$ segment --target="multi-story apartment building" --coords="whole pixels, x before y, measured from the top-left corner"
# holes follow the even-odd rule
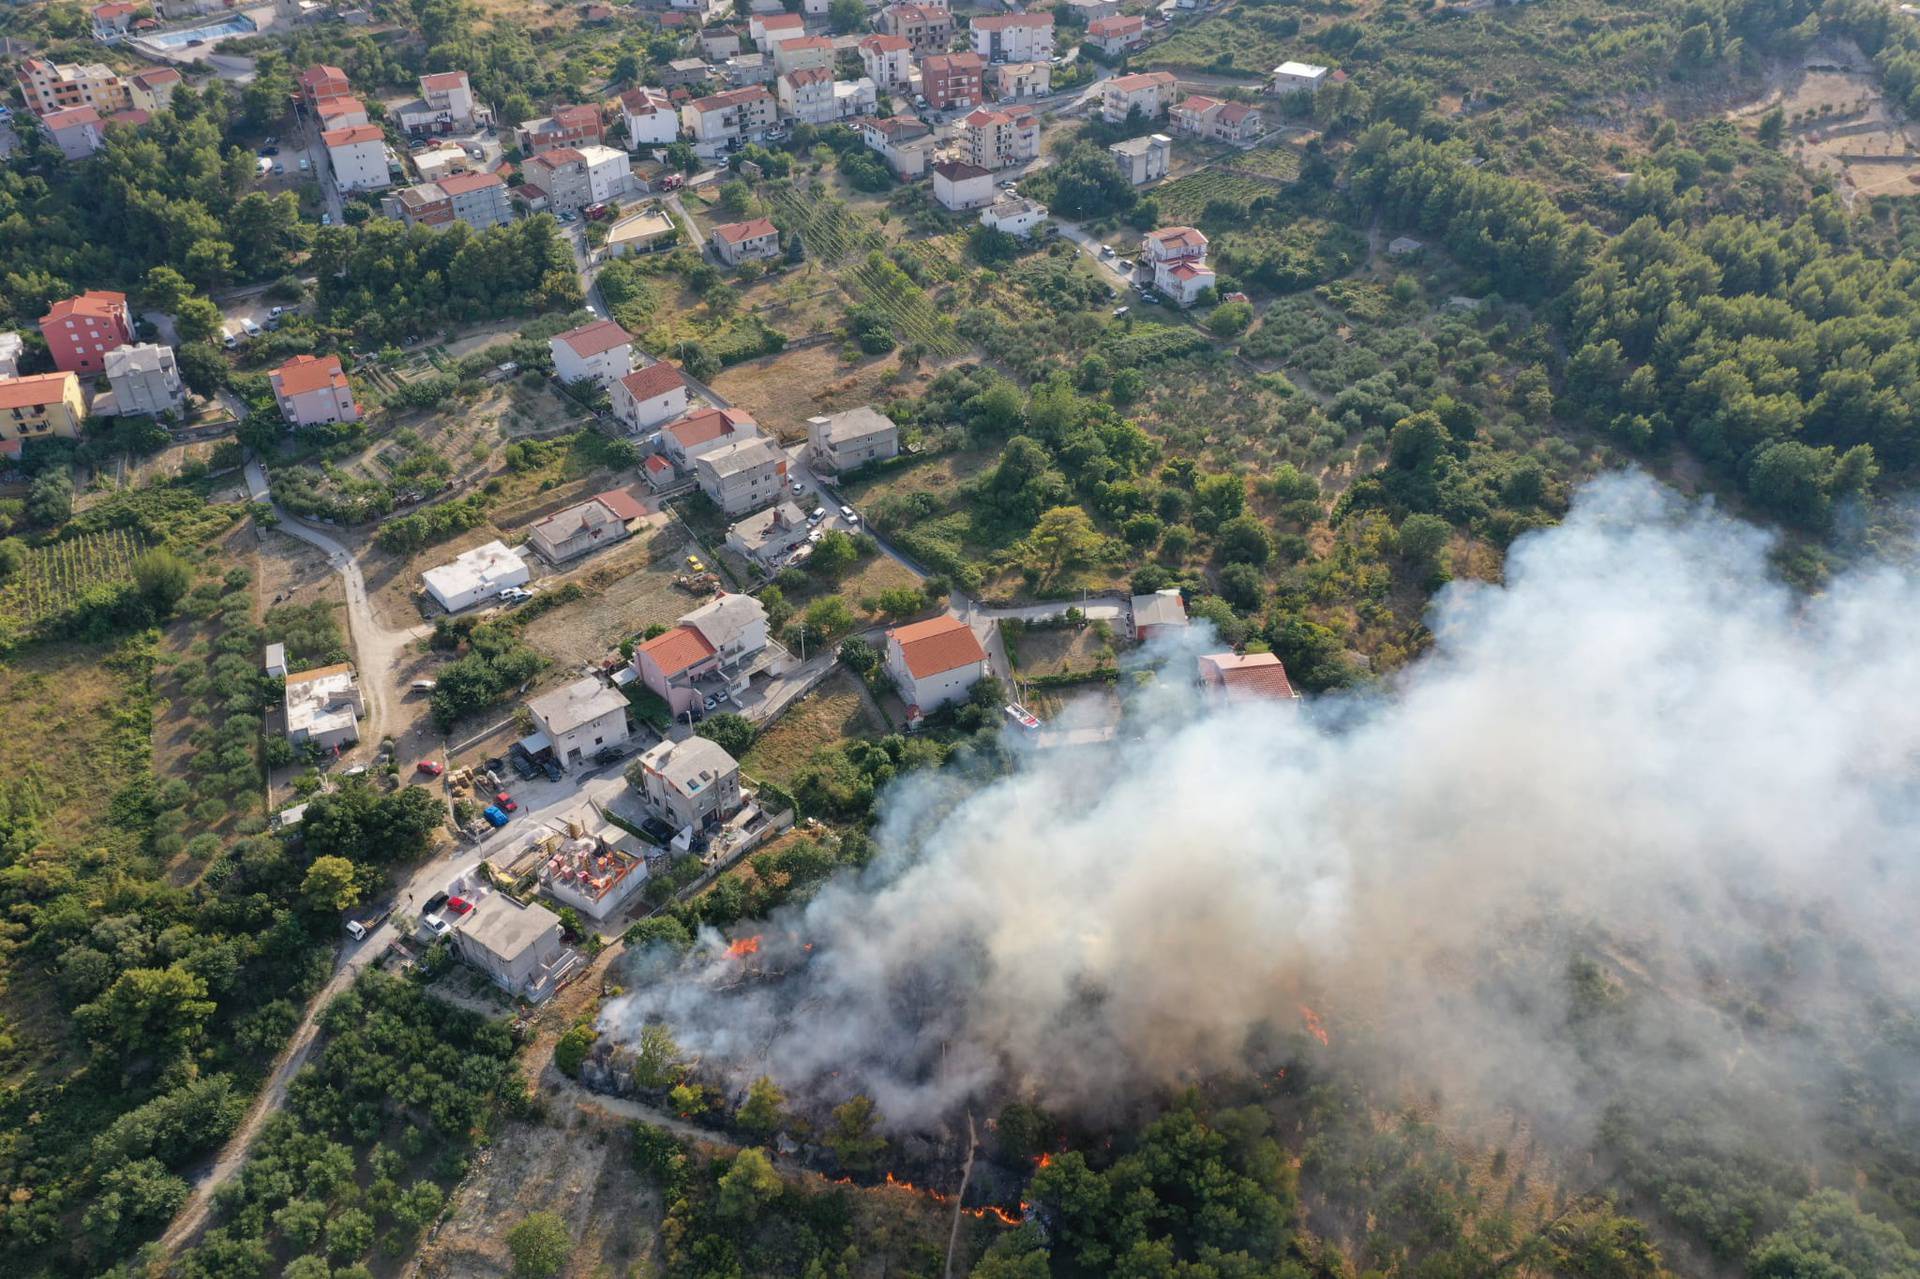
[[[17,455],[20,443],[45,438],[77,438],[87,410],[77,377],[71,372],[57,372],[0,379],[0,443],[7,446],[4,451]]]
[[[15,71],[26,103],[36,114],[44,116],[55,112],[82,107],[91,107],[104,116],[133,106],[128,86],[110,68],[102,64],[58,64],[44,58],[26,58]]]
[[[1265,133],[1264,115],[1259,107],[1217,99],[1203,95],[1192,95],[1170,108],[1170,119],[1176,129],[1203,138],[1234,143],[1251,142]]]
[[[179,412],[185,401],[185,391],[172,348],[164,345],[145,343],[123,346],[105,354],[105,373],[111,387],[111,409],[117,415],[147,415],[156,417]],[[96,400],[96,413],[102,410]]]
[[[409,224],[439,229],[463,222],[478,230],[512,221],[513,209],[505,182],[496,173],[456,173],[407,188],[397,194],[396,201],[402,219]]]
[[[651,364],[625,376],[614,384],[611,397],[614,415],[633,432],[643,432],[672,421],[687,411],[689,387],[676,367],[663,361]]]
[[[1043,96],[1051,91],[1051,65],[1046,62],[1015,62],[991,65],[988,70],[988,88],[990,96],[998,102]]]
[[[734,147],[744,142],[760,140],[776,120],[776,98],[763,87],[753,85],[694,100],[681,107],[681,122],[695,142],[714,147]]]
[[[552,337],[549,341],[556,376],[563,384],[589,379],[607,388],[633,371],[633,337],[614,321],[603,319]]]
[[[1136,107],[1145,119],[1155,119],[1170,106],[1176,84],[1176,77],[1168,72],[1146,72],[1115,77],[1102,84],[1102,118],[1110,123],[1122,123]]]
[[[972,50],[991,61],[1047,61],[1054,55],[1054,17],[1049,11],[1022,13],[993,14],[974,18],[968,29]]]
[[[156,67],[137,72],[127,79],[132,108],[153,112],[170,109],[173,92],[183,81],[182,73],[171,67]]]
[[[757,435],[751,438],[706,451],[694,459],[694,477],[701,490],[728,516],[740,515],[772,503],[783,495],[788,456],[771,440]]]
[[[891,118],[866,119],[859,122],[866,146],[879,154],[900,178],[911,180],[925,175],[932,151],[932,132],[928,125],[913,116],[896,116]]]
[[[283,417],[292,427],[359,421],[362,412],[353,398],[351,386],[339,359],[333,356],[318,357],[303,354],[294,357],[269,373],[269,380]]]
[[[530,156],[557,149],[600,144],[604,141],[604,128],[598,109],[592,106],[577,105],[558,108],[549,116],[526,121],[518,130],[518,138],[522,152]]]
[[[857,45],[866,75],[872,80],[880,91],[889,93],[907,89],[911,82],[913,55],[911,45],[904,37],[886,34],[864,36]]]
[[[1028,162],[1039,156],[1040,126],[1037,116],[1028,111],[999,111],[982,108],[974,110],[961,120],[960,137],[964,153],[971,164],[989,170],[999,170]]]
[[[981,105],[984,100],[984,74],[986,63],[977,53],[965,52],[956,54],[938,54],[925,56],[921,61],[922,92],[930,107],[936,110],[967,109]]]
[[[824,67],[809,67],[786,72],[775,81],[777,103],[782,118],[813,124],[828,123],[836,118],[834,83],[831,71]]]
[[[104,371],[104,359],[107,352],[132,343],[134,336],[126,295],[115,291],[90,290],[75,297],[56,302],[40,320],[40,328],[57,369],[88,375],[98,375]]]
[[[919,3],[891,4],[882,10],[876,24],[881,33],[901,37],[907,40],[914,54],[921,55],[944,52],[950,48],[955,28],[951,12],[944,6]]]
[[[550,150],[527,158],[522,165],[523,180],[521,195],[534,209],[555,213],[578,210],[593,202],[587,160],[580,150],[568,147]]]
[[[371,123],[324,131],[321,136],[327,150],[336,186],[343,192],[384,189],[392,183],[384,132]]]
[[[659,90],[648,87],[637,87],[620,95],[619,102],[630,149],[671,144],[679,137],[680,121],[667,95]]]
[[[587,145],[576,149],[586,163],[590,204],[626,199],[632,189],[631,160],[626,151],[599,145]]]
[[[1086,40],[1108,58],[1119,58],[1145,42],[1145,18],[1136,15],[1122,16],[1115,15],[1096,19],[1088,24]]]
[[[329,98],[350,95],[351,88],[347,75],[342,69],[326,64],[316,64],[305,69],[298,78],[299,96],[310,110]]]
[[[67,161],[82,160],[102,149],[105,144],[105,121],[93,106],[79,106],[48,113],[39,118],[42,128]]]
[[[836,56],[833,40],[825,37],[801,36],[783,40],[772,47],[776,72],[782,74],[802,69],[827,69],[830,78]]]
[[[370,124],[370,118],[362,101],[354,95],[335,95],[314,105],[313,110],[322,132]]]
[[[492,123],[492,110],[476,102],[467,73],[461,70],[423,75],[420,79],[420,97],[392,108],[391,113],[401,129],[410,133],[445,133],[468,130]]]

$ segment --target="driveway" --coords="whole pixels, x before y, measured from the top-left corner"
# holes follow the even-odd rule
[[[361,739],[375,741],[397,727],[393,709],[407,690],[398,687],[394,675],[406,647],[432,632],[427,624],[394,631],[382,625],[371,605],[362,573],[347,548],[321,529],[302,522],[275,506],[280,530],[323,551],[336,572],[341,574],[345,587],[349,633],[366,705]],[[249,492],[257,500],[271,501],[265,469],[255,460],[248,462],[245,471]]]
[[[1124,291],[1131,288],[1133,281],[1131,273],[1120,268],[1118,264],[1122,259],[1117,256],[1111,257],[1103,256],[1101,252],[1104,242],[1089,234],[1077,223],[1056,220],[1054,224],[1057,234],[1073,242],[1088,256],[1112,285]]]

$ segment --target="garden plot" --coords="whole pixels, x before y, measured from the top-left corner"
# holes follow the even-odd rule
[[[1920,194],[1920,154],[1907,128],[1888,107],[1866,60],[1843,46],[1816,48],[1788,88],[1730,113],[1749,129],[1776,107],[1784,113],[1790,152],[1801,164],[1839,180],[1845,188],[1870,197]]]
[[[28,630],[81,604],[96,588],[119,586],[131,581],[133,561],[146,547],[136,534],[123,529],[110,529],[56,542],[30,550],[0,593],[0,617],[22,630]]]

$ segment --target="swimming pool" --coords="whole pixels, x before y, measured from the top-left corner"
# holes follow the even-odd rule
[[[254,34],[259,29],[252,19],[244,15],[237,15],[222,21],[193,28],[150,35],[143,37],[144,42],[163,48],[172,49],[185,47],[197,41],[204,44],[232,36]]]

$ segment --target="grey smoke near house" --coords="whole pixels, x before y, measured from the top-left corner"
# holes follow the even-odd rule
[[[1920,834],[1920,577],[1911,563],[1862,566],[1808,598],[1775,577],[1768,535],[1630,473],[1589,484],[1563,524],[1514,543],[1503,584],[1454,583],[1432,605],[1433,648],[1375,694],[1284,705],[1205,706],[1184,685],[1204,635],[1147,654],[1167,675],[1133,698],[1123,738],[1106,748],[1026,754],[1007,775],[982,782],[957,769],[912,775],[885,793],[876,863],[765,924],[762,958],[788,975],[747,983],[713,938],[680,970],[608,1005],[601,1026],[616,1038],[663,1018],[689,1053],[740,1081],[768,1073],[797,1093],[831,1101],[865,1090],[896,1127],[931,1123],[979,1095],[1017,1091],[1061,1108],[1106,1106],[1248,1062],[1251,1045],[1300,1034],[1303,1003],[1320,1011],[1339,1051],[1373,1069],[1578,1128],[1588,1122],[1581,1086],[1597,1065],[1569,1029],[1568,957],[1586,953],[1660,1009],[1621,1052],[1658,1052],[1662,1086],[1680,1089],[1812,1068],[1823,1036],[1868,1013],[1856,989],[1913,972],[1916,836]],[[1779,944],[1812,933],[1844,941],[1848,964],[1780,962]],[[1764,987],[1767,1017],[1744,1017],[1714,992]]]

